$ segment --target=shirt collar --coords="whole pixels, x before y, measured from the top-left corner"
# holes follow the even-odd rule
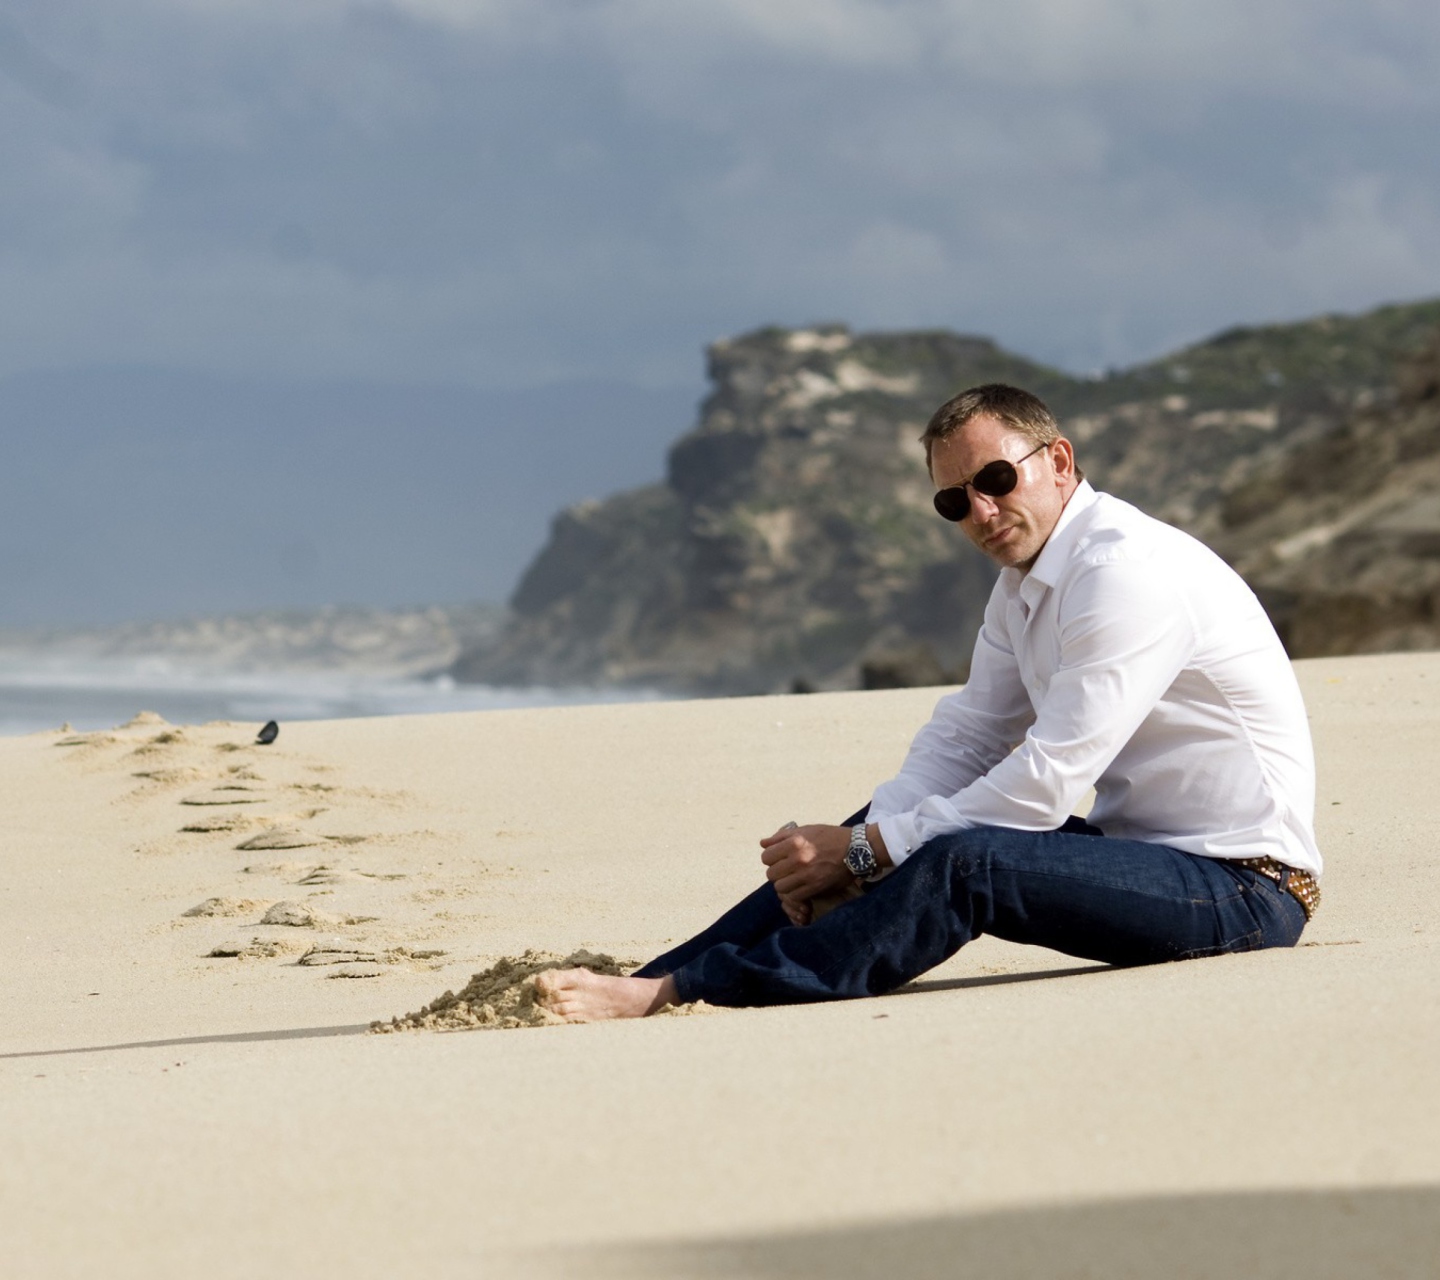
[[[1071,554],[1080,534],[1075,519],[1098,500],[1098,495],[1088,480],[1081,480],[1067,502],[1053,530],[1028,574],[1022,574],[1018,568],[1007,568],[1001,572],[1010,579],[1009,586],[1014,591],[1025,590],[1026,594],[1037,593],[1054,585]]]

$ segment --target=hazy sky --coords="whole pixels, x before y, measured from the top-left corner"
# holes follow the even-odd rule
[[[860,327],[944,326],[992,334],[1013,349],[1081,371],[1142,358],[1229,325],[1440,293],[1440,7],[1431,0],[692,0],[0,0],[0,372],[133,364],[220,374],[512,387],[595,375],[656,386],[698,385],[703,342],[764,323],[841,319]]]
[[[693,423],[707,341],[765,324],[841,320],[859,328],[954,327],[1080,372],[1143,359],[1230,326],[1440,294],[1440,5],[1430,0],[305,0],[0,0],[0,627],[343,602],[389,604],[506,596],[560,506],[658,477],[667,443]]]

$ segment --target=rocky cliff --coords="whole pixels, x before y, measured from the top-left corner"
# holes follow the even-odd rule
[[[1214,544],[1257,590],[1294,657],[1440,648],[1440,340],[1440,335],[1401,365],[1394,394],[1355,413],[1341,426],[1284,454],[1227,495]]]
[[[853,334],[842,326],[760,331],[715,344],[708,353],[712,386],[696,428],[671,447],[665,483],[570,509],[556,518],[549,542],[519,583],[501,637],[467,653],[454,667],[458,678],[499,683],[612,683],[715,693],[939,681],[962,674],[994,573],[958,532],[935,517],[918,436],[934,408],[964,386],[995,380],[1015,382],[1041,394],[1063,420],[1091,480],[1225,549],[1273,601],[1292,644],[1310,644],[1301,568],[1324,542],[1301,499],[1278,501],[1314,457],[1362,456],[1375,432],[1388,439],[1429,402],[1394,383],[1395,362],[1418,350],[1440,322],[1440,301],[1259,329],[1236,329],[1157,361],[1090,380],[1075,378],[1004,351],[987,339],[943,333]],[[1287,558],[1273,547],[1297,538],[1310,551]],[[1303,492],[1338,509],[1339,497],[1312,487]]]

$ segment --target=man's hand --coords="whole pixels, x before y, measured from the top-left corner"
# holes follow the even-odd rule
[[[796,925],[809,924],[812,915],[811,898],[855,882],[843,860],[849,846],[850,828],[816,824],[801,827],[789,825],[760,841],[767,877],[775,887],[787,916]]]

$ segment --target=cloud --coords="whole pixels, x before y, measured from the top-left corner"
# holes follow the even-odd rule
[[[54,106],[66,106],[75,103],[78,87],[73,78],[27,38],[22,28],[0,14],[0,75],[23,88],[41,102]]]
[[[1135,359],[1224,325],[1440,291],[1440,179],[1427,160],[1440,119],[1440,10],[1416,0],[1278,0],[1183,7],[1164,0],[790,0],[138,0],[126,5],[19,0],[0,32],[0,370],[126,361],[215,371],[501,384],[600,374],[664,382],[694,380],[702,341],[754,324],[838,318],[862,325],[943,325],[992,333],[1028,353],[1082,368]]]

